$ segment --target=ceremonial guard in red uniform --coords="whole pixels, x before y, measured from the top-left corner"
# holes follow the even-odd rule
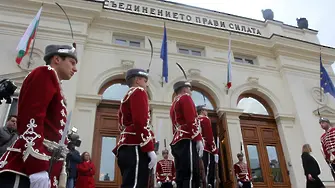
[[[207,115],[207,111],[205,110],[204,105],[198,105],[197,108],[198,118],[200,123],[201,129],[201,133],[203,138],[204,146],[204,153],[202,158],[204,165],[205,172],[207,185],[212,185],[210,186],[214,187],[215,173],[215,164],[217,164],[219,159],[218,152],[214,139],[213,134],[211,122]]]
[[[175,83],[173,87],[176,95],[172,104],[170,111],[170,117],[172,121],[173,131],[173,139],[171,144],[172,152],[174,158],[176,170],[176,179],[177,187],[187,187],[198,188],[200,185],[199,162],[199,156],[202,157],[203,153],[203,147],[202,137],[200,133],[200,126],[197,117],[196,109],[193,101],[191,97],[191,83],[184,81],[180,81]]]
[[[175,176],[176,178],[176,173],[174,161],[168,159],[169,151],[166,149],[165,148],[162,152],[163,158],[165,158],[159,161],[158,162],[156,166],[156,178],[158,186],[162,188],[171,188],[176,187]]]
[[[17,129],[20,136],[7,150],[0,158],[0,188],[11,188],[15,187],[22,188],[46,188],[50,187],[54,188],[58,187],[59,177],[63,166],[64,157],[55,162],[50,173],[47,172],[49,168],[49,161],[51,158],[51,153],[49,149],[57,146],[62,136],[67,119],[67,115],[66,102],[62,92],[61,81],[70,79],[77,71],[76,67],[77,61],[76,52],[75,48],[65,45],[50,45],[46,47],[44,59],[47,66],[42,66],[35,69],[26,77],[21,88],[18,103],[18,118]]]
[[[321,137],[321,142],[324,156],[326,161],[330,168],[333,175],[334,180],[335,179],[334,176],[335,170],[334,172],[335,166],[335,127],[331,127],[330,121],[328,119],[324,118],[320,118],[319,122],[323,130],[324,128],[325,132]]]
[[[244,161],[243,163],[243,153],[238,153],[237,156],[239,160],[235,165],[234,163],[234,170],[237,180],[237,184],[238,182],[239,187],[244,188],[251,188],[252,186],[252,180],[250,170],[248,166]]]
[[[121,132],[120,139],[113,151],[117,158],[117,162],[121,172],[122,178],[122,183],[121,188],[127,188],[131,187],[138,188],[145,188],[148,186],[149,170],[153,168],[157,161],[157,157],[154,151],[154,135],[149,124],[150,120],[149,104],[148,99],[147,90],[146,92],[147,87],[148,73],[141,69],[129,69],[126,74],[126,82],[130,88],[122,100],[118,114],[119,129]]]

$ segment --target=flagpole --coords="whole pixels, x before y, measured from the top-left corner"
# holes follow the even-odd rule
[[[162,89],[164,86],[164,82],[168,83],[168,63],[167,42],[167,38],[166,25],[164,21],[163,37],[162,44],[161,48],[160,57],[163,61],[162,64],[162,68],[161,83]]]
[[[322,89],[321,82],[319,83],[320,85],[320,103],[322,103],[322,97],[323,99],[322,93]],[[320,75],[321,73],[321,69],[322,59],[321,50],[321,46],[320,49]]]
[[[226,93],[228,96],[229,90],[228,84],[231,78],[230,79],[231,75],[231,55],[230,57],[231,51],[231,32],[229,32],[229,37],[228,41],[229,39],[228,52],[228,64],[227,69],[228,67],[227,72],[227,78],[226,89],[227,87],[226,92]]]
[[[322,77],[321,72],[322,61],[321,50],[321,46],[320,48],[320,58],[319,56],[320,60],[320,80],[319,85],[320,89],[319,93],[320,91],[320,104],[318,104],[318,114],[320,119],[321,117],[321,115],[319,109],[320,111],[320,105],[322,105],[322,101],[323,95],[322,96],[323,91],[322,93],[323,89],[321,83],[321,75]]]
[[[161,76],[162,80],[162,85],[161,83],[162,89],[164,87],[164,83],[165,79],[164,81],[163,71],[162,73],[162,78]],[[164,21],[164,28],[163,39],[166,31],[166,24]],[[164,65],[164,59],[163,61],[163,67]]]
[[[162,78],[161,83],[162,88],[164,84],[164,77],[162,75],[161,80]]]
[[[36,28],[34,35],[34,37],[31,50],[30,53],[28,64],[27,68],[29,69],[29,68],[31,64],[32,57],[33,51],[35,44],[35,42],[36,38],[39,25],[40,20],[39,20],[37,25]],[[43,6],[44,2],[42,2],[41,9]]]

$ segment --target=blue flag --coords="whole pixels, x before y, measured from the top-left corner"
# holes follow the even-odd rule
[[[167,84],[168,80],[168,59],[167,42],[167,37],[165,23],[164,24],[164,33],[162,43],[160,58],[163,60],[162,72],[162,76]]]
[[[320,87],[324,88],[323,89],[324,93],[328,93],[334,97],[335,99],[335,89],[331,79],[328,74],[326,70],[323,66],[322,62],[321,53],[320,56]]]

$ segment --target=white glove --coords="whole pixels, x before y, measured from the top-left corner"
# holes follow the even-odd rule
[[[158,187],[161,187],[162,183],[159,181],[157,184]]]
[[[176,187],[176,182],[174,181],[172,181],[172,186],[175,187]]]
[[[35,173],[30,175],[29,177],[30,181],[30,188],[49,188],[51,187],[51,183],[50,182],[48,173],[46,171],[42,171],[42,172]]]
[[[218,154],[214,154],[214,159],[215,163],[218,163],[219,162],[219,158]]]
[[[150,151],[152,152],[148,152],[148,155],[150,159],[151,159],[149,163],[148,168],[151,169],[156,165],[157,161],[157,156],[154,151]]]
[[[204,146],[202,141],[197,141],[196,144],[196,148],[200,158],[201,156],[202,158],[203,154]]]
[[[243,183],[239,181],[238,183],[240,187],[243,187]]]
[[[250,182],[251,186],[251,188],[253,188],[253,184],[254,183]]]

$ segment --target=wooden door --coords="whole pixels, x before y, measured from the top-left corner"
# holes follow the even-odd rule
[[[219,187],[222,188],[235,188],[234,178],[232,168],[233,167],[231,155],[231,151],[229,139],[229,136],[227,128],[227,123],[225,115],[222,115],[219,119],[215,112],[215,120],[209,113],[209,117],[211,117],[213,130],[213,134],[215,138],[219,138],[216,142],[217,146],[219,149],[219,170],[220,178],[221,182]]]
[[[252,173],[254,188],[272,188],[276,187],[281,188],[287,188],[291,187],[287,167],[286,169],[286,164],[276,124],[274,119],[270,117],[266,116],[256,115],[251,115],[249,114],[240,116],[241,122],[240,120],[242,132],[244,145],[244,149],[246,157],[245,159],[247,162]]]
[[[117,163],[116,158],[112,151],[119,139],[118,121],[117,113],[119,106],[120,102],[114,101],[102,101],[102,103],[98,106],[96,116],[96,120],[95,124],[92,154],[92,160],[96,167],[96,174],[95,176],[96,188],[117,188],[121,186],[122,179]]]

